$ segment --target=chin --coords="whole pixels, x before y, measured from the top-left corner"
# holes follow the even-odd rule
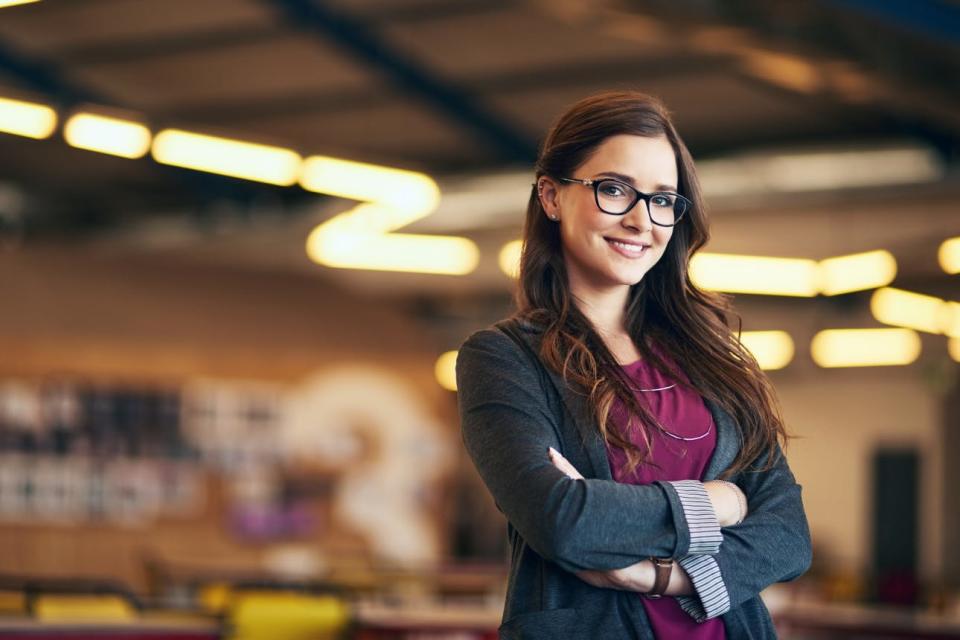
[[[616,284],[628,286],[633,286],[642,281],[648,271],[646,269],[641,272],[636,272],[626,273],[622,272],[611,274],[611,281],[616,283]]]

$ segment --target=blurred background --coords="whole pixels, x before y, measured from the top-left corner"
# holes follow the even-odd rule
[[[538,144],[552,121],[572,102],[602,89],[637,88],[664,99],[697,162],[712,216],[713,239],[691,269],[700,286],[730,293],[743,320],[743,340],[770,373],[794,436],[787,455],[803,490],[815,547],[814,566],[805,577],[764,593],[784,638],[960,638],[960,231],[958,145],[960,138],[960,3],[943,0],[105,0],[4,0],[0,13],[0,637],[261,638],[494,638],[505,594],[505,525],[461,449],[452,370],[458,346],[470,333],[510,314],[520,232]]]

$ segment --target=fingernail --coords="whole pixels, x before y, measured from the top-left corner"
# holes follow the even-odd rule
[[[553,447],[549,447],[548,450],[548,455],[550,455],[552,456],[558,453]]]

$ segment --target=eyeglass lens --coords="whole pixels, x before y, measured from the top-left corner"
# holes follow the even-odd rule
[[[637,191],[628,185],[612,180],[600,180],[595,186],[597,205],[606,213],[618,215],[624,214],[631,209],[634,204],[639,202]],[[687,200],[670,193],[662,192],[649,195],[646,199],[651,219],[658,224],[667,226],[672,225],[683,216],[688,206]]]

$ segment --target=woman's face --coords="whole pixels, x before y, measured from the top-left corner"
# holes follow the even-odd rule
[[[565,263],[571,288],[574,292],[601,291],[637,284],[662,256],[673,233],[673,228],[654,225],[649,218],[646,201],[641,200],[625,215],[609,215],[597,207],[592,186],[554,181],[543,177],[541,201],[547,215],[557,218],[554,224],[559,224]],[[616,135],[605,140],[587,161],[566,178],[583,179],[614,178],[632,186],[640,192],[677,191],[678,181],[677,163],[674,150],[665,136],[647,137],[632,135]]]

